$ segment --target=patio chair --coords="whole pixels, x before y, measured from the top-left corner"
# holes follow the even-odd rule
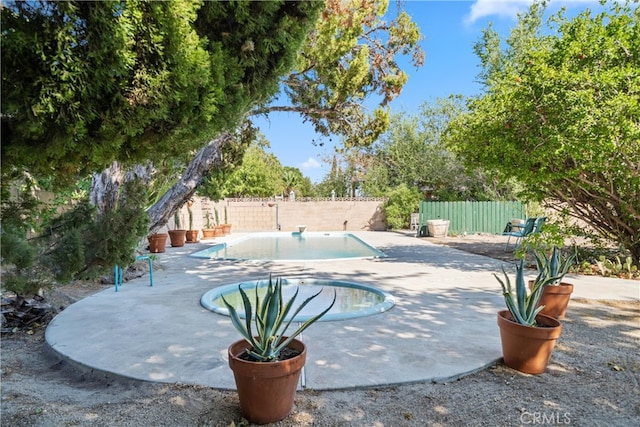
[[[418,230],[419,226],[419,213],[411,213],[410,220],[410,230]]]
[[[509,237],[505,245],[505,251],[508,249],[511,236],[516,238],[514,250],[518,247],[520,240],[533,232],[537,219],[538,218],[533,217],[527,219],[524,225],[520,227],[516,230],[504,232],[501,234]]]
[[[543,225],[547,218],[548,217],[538,217],[535,222],[534,228],[532,232],[533,233],[540,233]]]

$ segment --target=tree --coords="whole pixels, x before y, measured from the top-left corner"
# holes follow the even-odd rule
[[[316,190],[319,197],[327,197],[334,194],[337,197],[349,197],[349,176],[344,170],[340,163],[337,155],[334,155],[332,161],[332,166],[329,173],[321,182],[316,185]]]
[[[388,194],[389,198],[384,205],[384,209],[387,225],[390,229],[408,229],[410,225],[410,218],[412,213],[418,211],[421,198],[420,192],[414,187],[410,187],[403,183],[391,190]]]
[[[229,196],[236,197],[270,197],[282,193],[283,185],[282,177],[284,170],[278,159],[271,153],[267,153],[261,145],[253,144],[245,151],[242,165],[231,173],[224,185],[225,191]]]
[[[298,197],[311,196],[313,193],[313,186],[310,179],[304,176],[301,171],[297,168],[285,165],[283,173],[284,193],[287,197],[293,190],[297,198]]]
[[[1,8],[2,30],[2,175],[28,170],[35,176],[53,177],[69,183],[79,174],[101,170],[116,160],[126,166],[170,157],[187,160],[211,138],[226,130],[233,130],[252,105],[267,99],[277,91],[280,76],[288,71],[303,40],[323,6],[321,2],[248,1],[226,2],[51,2],[42,0],[34,2],[8,2]]]
[[[423,103],[417,114],[401,113],[392,116],[389,130],[370,148],[365,150],[363,160],[368,164],[361,169],[366,171],[363,177],[363,190],[366,194],[383,195],[402,184],[420,191],[426,197],[441,200],[477,200],[498,199],[510,196],[509,192],[502,189],[496,189],[494,185],[478,167],[468,168],[444,145],[442,138],[445,130],[451,120],[463,111],[464,107],[462,97],[452,96],[444,99],[438,99],[433,103]]]
[[[527,14],[521,15],[503,50],[498,35],[489,27],[476,47],[483,69],[480,76],[487,92],[469,102],[469,112],[456,119],[450,128],[449,145],[470,164],[481,164],[503,178],[515,178],[524,184],[523,196],[531,200],[543,200],[551,208],[566,209],[572,216],[587,223],[603,236],[613,239],[630,251],[636,263],[640,262],[640,107],[638,100],[640,89],[640,10],[627,5],[614,4],[609,10],[593,16],[588,10],[569,20],[562,11],[548,20],[546,29],[542,24],[544,7],[535,3]]]
[[[343,135],[346,147],[369,144],[388,127],[387,103],[399,95],[408,77],[397,65],[397,57],[410,54],[415,66],[422,65],[424,55],[418,43],[421,37],[418,27],[405,12],[400,11],[395,19],[388,23],[382,19],[388,7],[388,0],[343,1],[330,0],[313,30],[298,54],[295,69],[280,82],[286,95],[278,99],[289,99],[289,105],[278,105],[267,102],[249,112],[248,117],[282,111],[298,113],[313,123],[317,131],[323,135],[335,134]],[[204,180],[204,176],[191,176],[180,178],[176,189],[169,190],[173,197],[163,197],[150,210],[150,231],[161,227],[174,210],[191,197],[197,188]],[[209,157],[199,152],[189,164],[187,171],[200,171],[220,184],[234,167],[229,165],[230,159],[226,156],[215,154],[221,161],[207,162],[207,168],[196,165],[196,161],[203,161]],[[220,144],[215,138],[210,144],[237,153],[231,162],[237,165],[241,157],[241,150]],[[374,113],[368,113],[364,103],[375,104],[374,96],[379,97]],[[209,145],[202,150],[212,151]],[[206,192],[212,195],[210,187]]]
[[[296,112],[312,123],[319,134],[327,136],[334,134],[343,136],[345,146],[369,145],[388,127],[388,115],[387,104],[400,94],[409,77],[398,65],[397,60],[400,55],[410,55],[415,66],[421,66],[425,56],[419,45],[421,37],[420,30],[407,13],[401,10],[392,21],[388,22],[383,19],[388,9],[388,0],[328,0],[325,9],[298,56],[295,70],[282,80],[283,90],[290,105],[268,104],[255,110],[253,114],[267,114],[273,112]],[[372,112],[368,112],[365,101],[367,105],[376,107]]]
[[[323,6],[322,2],[248,1],[222,2],[35,2],[9,2],[0,9],[2,23],[2,168],[3,188],[14,178],[28,172],[36,178],[46,178],[61,183],[70,183],[83,173],[111,167],[94,176],[91,201],[101,208],[97,216],[97,227],[114,217],[110,213],[127,192],[123,184],[130,179],[149,183],[154,165],[169,159],[182,164],[192,157],[182,176],[148,211],[150,233],[164,225],[174,210],[186,202],[212,167],[224,168],[241,156],[237,148],[246,146],[248,130],[239,124],[253,105],[264,101],[277,92],[280,77],[289,70],[303,41]],[[134,246],[129,238],[113,240],[121,245],[117,253],[133,254]],[[144,234],[139,227],[134,227],[135,242]],[[112,268],[114,263],[104,259],[101,268]],[[144,198],[137,197],[138,208]],[[3,212],[8,199],[3,197]]]

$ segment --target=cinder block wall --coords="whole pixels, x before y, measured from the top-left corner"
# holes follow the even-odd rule
[[[381,231],[387,229],[382,208],[385,199],[380,198],[328,199],[297,199],[293,201],[285,199],[227,199],[215,202],[205,198],[196,198],[192,206],[193,218],[193,229],[202,229],[206,224],[206,213],[209,212],[211,224],[215,223],[215,213],[217,209],[220,223],[224,223],[224,211],[226,206],[228,222],[232,224],[232,231],[276,231],[279,223],[281,231],[298,231],[298,225],[306,225],[308,231],[358,231],[362,230]],[[186,205],[180,213],[184,227],[188,227],[188,213]],[[174,228],[173,224],[169,224],[170,228]]]

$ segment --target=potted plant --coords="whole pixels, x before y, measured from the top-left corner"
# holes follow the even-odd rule
[[[188,230],[181,229],[181,222],[180,218],[179,211],[174,212],[174,222],[176,229],[172,230],[168,230],[169,235],[172,247],[180,247],[184,246],[186,237],[186,231]]]
[[[563,319],[566,314],[566,310],[574,287],[572,283],[561,282],[564,277],[575,262],[576,257],[575,253],[570,256],[564,255],[555,245],[549,256],[543,251],[536,251],[534,253],[539,274],[554,280],[547,282],[543,288],[540,300],[539,305],[544,307],[541,313],[558,319]]]
[[[223,296],[223,301],[228,310],[233,324],[243,338],[230,345],[228,349],[229,365],[234,375],[240,403],[240,409],[243,416],[252,423],[263,424],[280,420],[289,415],[292,409],[300,373],[306,361],[307,346],[296,337],[330,310],[336,299],[335,292],[332,303],[323,311],[304,322],[293,332],[286,336],[287,330],[299,312],[312,300],[320,294],[319,292],[304,300],[289,317],[299,290],[287,301],[282,300],[282,280],[276,279],[274,283],[270,274],[265,291],[261,300],[258,291],[260,280],[255,285],[255,307],[240,284],[239,289],[244,309],[244,316],[240,315],[235,308]]]
[[[189,222],[189,228],[186,233],[186,243],[198,243],[198,235],[199,231],[197,229],[193,229],[193,216],[192,207],[193,201],[189,200],[187,203],[187,207]]]
[[[149,248],[150,253],[164,253],[166,249],[166,241],[169,235],[165,233],[155,233],[148,236]]]
[[[203,235],[203,239],[212,238],[214,237],[215,231],[213,227],[212,228],[210,213],[208,210],[205,215],[205,228],[202,229]]]
[[[494,274],[501,285],[503,294],[507,309],[498,312],[497,320],[500,332],[504,362],[507,366],[522,372],[532,374],[539,374],[544,372],[555,344],[561,333],[562,326],[558,320],[539,313],[544,307],[538,307],[543,288],[546,284],[557,278],[539,274],[535,280],[530,293],[527,293],[527,288],[525,284],[523,259],[516,266],[516,273],[515,290],[513,289],[509,278],[503,268],[504,280]]]
[[[224,223],[222,224],[223,230],[223,234],[230,234],[231,226],[232,226],[229,222],[228,224],[228,219],[227,206],[224,206]]]
[[[217,209],[218,208],[214,208],[215,225],[214,226],[214,236],[220,236],[224,235],[223,228],[224,227],[220,224],[219,217],[219,213]]]

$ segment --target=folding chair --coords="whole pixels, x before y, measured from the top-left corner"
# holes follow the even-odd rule
[[[533,232],[537,218],[533,217],[527,219],[525,223],[522,227],[515,231],[509,231],[501,233],[509,237],[505,245],[505,252],[510,244],[509,243],[511,237],[515,237],[516,239],[514,250],[517,247],[521,239]]]
[[[532,233],[540,233],[543,225],[547,218],[548,217],[538,217],[535,222],[534,228]]]

